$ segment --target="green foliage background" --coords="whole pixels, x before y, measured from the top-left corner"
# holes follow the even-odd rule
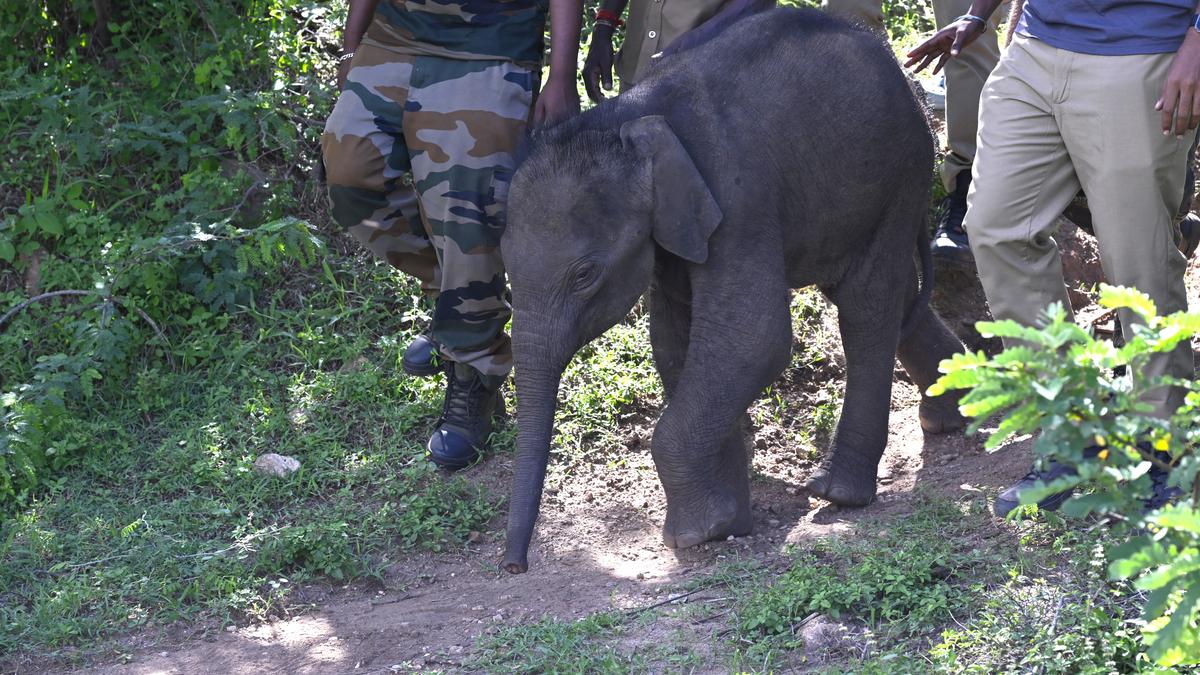
[[[41,482],[95,444],[79,434],[73,417],[91,401],[123,392],[140,367],[193,368],[220,351],[219,336],[243,307],[254,306],[292,265],[314,266],[324,245],[312,226],[320,203],[313,177],[318,160],[314,145],[332,98],[327,61],[337,20],[329,4],[283,0],[149,2],[53,0],[49,2],[6,3],[0,11],[0,73],[7,85],[0,95],[0,124],[8,145],[0,164],[0,306],[7,308],[40,293],[70,289],[88,293],[31,305],[0,327],[3,425],[0,429],[0,509],[22,503]]]

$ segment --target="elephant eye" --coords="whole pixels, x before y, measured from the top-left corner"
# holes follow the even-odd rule
[[[573,290],[579,291],[584,290],[594,282],[597,276],[597,269],[595,265],[591,264],[586,264],[579,267],[575,272],[572,281]]]

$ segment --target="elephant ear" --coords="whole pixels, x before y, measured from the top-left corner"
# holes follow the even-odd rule
[[[693,263],[704,263],[708,256],[708,240],[721,221],[723,214],[703,178],[677,136],[663,116],[645,116],[624,123],[619,132],[624,146],[633,150],[644,161],[649,162],[652,197],[653,237],[658,244],[670,252]]]

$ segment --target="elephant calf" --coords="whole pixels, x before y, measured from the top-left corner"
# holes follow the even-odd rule
[[[963,347],[929,308],[913,257],[923,237],[935,144],[921,106],[889,50],[876,35],[812,10],[774,9],[738,17],[735,10],[681,40],[636,88],[540,135],[512,180],[503,249],[514,305],[513,347],[519,396],[518,449],[503,566],[510,572],[523,572],[546,471],[558,387],[563,370],[578,349],[619,321],[649,287],[651,344],[668,401],[653,435],[652,454],[668,501],[663,541],[673,548],[751,532],[748,455],[738,423],[750,404],[788,365],[791,340],[790,289],[817,284],[837,306],[848,375],[843,408],[828,457],[807,483],[809,492],[838,504],[863,506],[875,496],[877,466],[885,447],[894,361],[897,355],[922,391],[937,378],[937,363]],[[952,400],[922,399],[919,416],[926,431],[939,432],[963,426]]]

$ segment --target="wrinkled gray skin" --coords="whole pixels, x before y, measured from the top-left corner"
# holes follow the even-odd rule
[[[739,422],[752,402],[788,365],[791,340],[790,290],[816,284],[837,304],[847,372],[845,402],[828,457],[806,486],[814,494],[842,505],[864,505],[875,496],[877,466],[886,443],[893,368],[896,355],[922,391],[937,378],[937,363],[963,347],[918,296],[917,244],[925,220],[935,145],[922,110],[890,51],[874,35],[814,11],[777,9],[743,19],[704,44],[665,57],[645,82],[542,135],[512,180],[503,249],[514,305],[513,344],[518,394],[518,450],[503,567],[523,573],[546,470],[560,375],[577,350],[623,318],[649,287],[651,341],[668,402],[653,434],[652,454],[669,503],[662,536],[668,547],[686,547],[751,531],[748,458]],[[963,426],[952,400],[922,399],[919,416],[926,431],[940,432]],[[910,330],[900,339],[905,314]]]

